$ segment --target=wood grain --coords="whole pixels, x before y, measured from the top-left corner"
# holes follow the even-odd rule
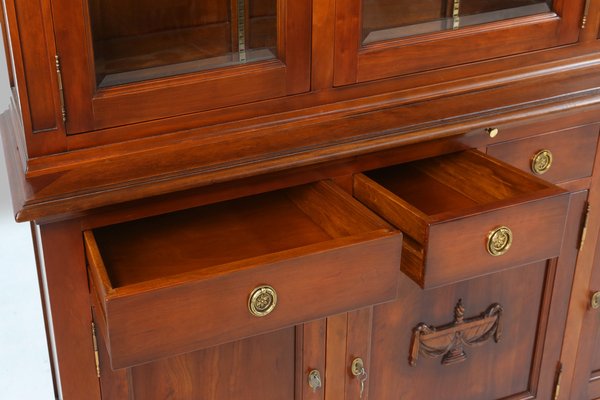
[[[332,190],[330,184],[322,183],[292,190],[285,194],[276,192],[99,229],[85,234],[93,290],[91,296],[99,301],[104,314],[107,340],[113,368],[121,368],[269,331],[367,305],[391,300],[396,297],[398,268],[400,262],[401,234],[392,232],[363,206],[351,206],[351,197],[340,190]],[[266,283],[276,288],[280,301],[273,314],[261,319],[251,316],[247,309],[248,297],[253,288]],[[322,215],[311,217],[315,210],[309,207],[297,208],[289,197],[306,195],[300,205],[314,197],[318,205],[324,195],[340,210],[348,209],[349,222],[341,213],[331,213],[325,221]],[[319,302],[306,302],[312,295],[319,293]],[[175,325],[183,328],[174,331],[170,327]],[[221,299],[225,292],[230,300]],[[318,227],[321,221],[327,228]]]
[[[562,240],[569,197],[566,192],[508,165],[489,158],[481,153],[469,150],[366,173],[367,177],[358,175],[355,180],[355,196],[411,238],[406,244],[408,250],[403,260],[402,270],[424,288],[431,288],[475,277],[508,268],[558,256]],[[487,253],[486,242],[489,232],[500,226],[507,226],[513,231],[513,244],[505,255],[494,257]]]
[[[553,155],[552,167],[540,177],[552,183],[564,182],[588,177],[592,174],[595,157],[595,151],[598,140],[598,125],[589,125],[547,134],[488,147],[488,154],[500,159],[523,170],[531,173],[531,161],[533,156],[542,149],[549,149]]]

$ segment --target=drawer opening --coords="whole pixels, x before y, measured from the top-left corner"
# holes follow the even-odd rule
[[[94,236],[112,286],[116,288],[211,267],[331,240],[332,236],[327,233],[291,201],[284,192],[275,192],[244,199],[240,199],[118,225],[94,230]]]
[[[512,168],[507,170],[504,166],[492,163],[481,153],[475,152],[462,152],[390,167],[365,173],[365,175],[433,219],[439,214],[451,212],[455,212],[502,200],[511,199],[548,188],[548,183],[535,179],[523,179],[522,174],[516,174]]]
[[[450,284],[556,256],[560,250],[569,199],[568,192],[516,168],[474,150],[468,150],[371,171],[354,176],[354,196],[405,234],[401,269],[423,288],[432,288]],[[502,234],[509,244],[497,252],[490,247]]]
[[[396,299],[402,235],[384,221],[331,182],[318,182],[313,184],[262,194],[96,229],[84,232],[93,303],[102,322],[99,331],[104,335],[113,368],[120,368],[217,345],[350,310]],[[248,311],[252,290],[266,286],[274,288],[278,299],[276,308],[269,314],[260,318]]]

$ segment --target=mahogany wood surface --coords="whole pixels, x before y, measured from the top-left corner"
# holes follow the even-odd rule
[[[530,391],[530,376],[536,356],[534,352],[537,337],[541,300],[544,295],[545,263],[540,262],[463,283],[433,290],[422,291],[413,283],[404,279],[401,285],[403,300],[374,308],[369,399],[388,398],[391,393],[409,399],[425,398],[476,399],[527,398],[523,395]],[[454,306],[459,299],[463,301],[466,317],[476,316],[493,303],[499,303],[504,309],[502,316],[502,339],[497,343],[491,340],[478,347],[464,347],[468,357],[464,362],[453,365],[442,365],[439,359],[429,359],[421,354],[415,367],[408,364],[413,327],[422,322],[436,326],[453,321]]]
[[[588,201],[590,206],[588,226],[585,242],[578,256],[576,273],[574,278],[573,289],[569,307],[569,318],[567,322],[568,329],[565,334],[562,358],[566,361],[565,386],[569,396],[562,397],[566,399],[573,398],[592,399],[598,396],[598,388],[596,376],[594,372],[596,340],[598,329],[596,324],[598,316],[590,307],[591,294],[597,290],[598,280],[596,257],[598,253],[597,242],[600,229],[596,206],[600,200],[598,188],[600,177],[598,173],[600,166],[600,157],[596,157],[593,176],[590,187]]]
[[[412,238],[405,245],[410,248],[403,259],[402,270],[424,288],[436,287],[512,267],[558,256],[562,237],[569,197],[565,192],[498,161],[485,157],[480,153],[468,151],[415,162],[368,173],[372,180],[365,176],[357,176],[353,192],[357,198]],[[500,226],[508,226],[513,232],[513,244],[506,254],[495,258],[487,253],[486,244],[488,233]]]
[[[54,356],[58,363],[59,369],[56,381],[59,387],[59,392],[63,399],[78,399],[84,393],[87,398],[100,400],[101,396],[95,367],[91,326],[92,318],[88,290],[83,244],[77,220],[56,224],[41,226],[39,236],[41,240],[42,280],[44,287],[44,293],[50,303],[45,306],[50,310],[53,342],[56,352]]]
[[[4,0],[3,14],[13,98],[0,123],[17,219],[37,221],[39,272],[58,395],[65,399],[229,399],[360,400],[360,385],[349,366],[360,356],[367,372],[363,399],[527,400],[534,399],[584,400],[600,396],[597,314],[589,309],[590,292],[597,290],[598,193],[600,82],[600,0],[590,0],[583,28],[584,0],[554,0],[550,12],[428,34],[363,44],[364,28],[379,29],[450,16],[453,2],[414,2],[395,20],[397,4],[384,0],[385,12],[365,15],[374,0],[246,0],[246,45],[272,48],[274,59],[98,89],[101,56],[112,60],[111,72],[141,68],[139,79],[180,67],[177,63],[237,50],[236,1],[149,0],[142,11],[134,1],[61,0],[43,1]],[[495,302],[502,304],[502,340],[467,349],[467,360],[451,367],[419,354],[416,367],[408,364],[413,329],[420,321],[437,327],[461,318],[457,299],[461,298],[467,322]],[[279,304],[273,313],[259,320],[248,313],[248,295],[256,286],[270,283],[279,293]],[[516,235],[510,251],[494,261],[484,248],[488,230],[507,223]],[[539,179],[530,174],[531,155],[545,147],[555,154],[553,167]],[[62,123],[55,56],[61,60],[67,115],[66,125]],[[502,162],[465,157],[455,153],[474,148],[498,157]],[[97,329],[101,377],[97,379],[91,331],[92,319]],[[218,31],[219,41],[207,34],[204,48],[196,50],[190,40],[198,32]],[[527,3],[531,0],[485,1],[486,10]],[[352,197],[352,192],[402,229],[405,236]],[[323,385],[314,392],[308,385],[308,372],[319,369]],[[586,200],[591,204],[586,240],[580,250]],[[183,39],[185,51],[165,51],[172,38]],[[480,12],[479,2],[463,1],[462,13]],[[117,52],[102,49],[102,44],[122,42]]]
[[[90,272],[95,292],[90,295],[100,303],[106,329],[104,329],[113,367],[120,368],[146,362],[153,359],[213,345],[343,311],[394,299],[397,294],[397,278],[400,261],[401,235],[392,233],[362,206],[353,205],[350,197],[323,184],[290,191],[290,197],[299,197],[299,209],[282,193],[273,193],[145,220],[128,223],[85,233]],[[249,314],[247,303],[250,292],[262,284],[269,284],[277,290],[279,299],[277,307],[271,315],[260,319]],[[337,212],[321,213],[319,207],[306,206],[314,197],[316,206],[323,195],[330,203],[326,208],[339,208]],[[312,293],[321,293],[319,303],[306,302]],[[223,302],[218,294],[228,296],[231,301]],[[314,276],[319,276],[319,283],[314,282]],[[181,326],[176,331],[170,326]]]
[[[255,337],[175,357],[163,359],[137,367],[112,371],[104,346],[100,348],[101,365],[106,362],[107,367],[102,370],[103,395],[110,399],[155,399],[175,398],[190,399],[205,398],[218,399],[243,398],[250,393],[261,393],[261,398],[309,400],[323,399],[324,390],[322,386],[314,391],[306,386],[308,373],[314,369],[322,373],[325,369],[325,319],[313,322]],[[102,335],[98,342],[103,346]]]
[[[553,160],[550,169],[540,176],[544,180],[555,183],[564,182],[591,176],[596,155],[595,151],[597,146],[599,129],[598,125],[590,125],[546,134],[488,147],[487,153],[494,157],[502,160],[523,170],[532,173],[531,165],[533,156],[539,151],[545,149],[550,150],[553,155]]]
[[[382,110],[377,114],[365,113],[352,118],[340,114],[337,120],[326,120],[315,125],[301,126],[292,123],[287,127],[267,128],[258,138],[254,130],[217,136],[191,137],[185,140],[173,137],[170,145],[153,143],[137,148],[133,157],[131,146],[118,145],[109,152],[94,149],[78,151],[80,159],[77,163],[70,155],[56,156],[41,176],[33,173],[30,180],[23,183],[29,193],[16,207],[51,208],[47,212],[56,214],[62,207],[71,210],[97,207],[111,202],[137,199],[262,173],[273,172],[391,148],[420,141],[455,136],[466,131],[476,135],[485,135],[483,127],[526,118],[530,121],[566,108],[578,109],[579,118],[585,118],[588,106],[591,112],[600,96],[588,98],[578,96],[556,103],[544,104],[537,108],[508,107],[503,114],[482,114],[480,119],[461,120],[454,114],[459,109],[445,108],[447,114],[443,125],[432,124],[426,119],[435,108],[449,105],[449,100],[439,100],[410,106]],[[474,111],[489,108],[485,104],[491,102],[492,109],[500,106],[496,101],[503,96],[489,96],[481,92],[454,98],[462,105],[461,113],[470,106]],[[537,85],[524,85],[518,93],[524,97],[520,100],[528,104]],[[39,218],[44,214],[23,213],[18,219]],[[330,129],[339,122],[347,129]],[[88,182],[92,187],[82,188],[82,182]],[[155,169],[157,159],[162,161]],[[543,89],[548,90],[551,85],[546,85]],[[271,152],[277,150],[276,156]]]
[[[71,35],[57,35],[57,49],[65,55],[63,62],[63,74],[70,78],[64,80],[66,98],[73,117],[67,121],[67,132],[76,133],[111,126],[128,124],[153,119],[246,103],[309,91],[310,77],[310,4],[306,0],[290,2],[286,0],[280,1],[277,29],[279,39],[277,44],[279,62],[268,61],[181,76],[175,76],[153,81],[143,82],[97,91],[90,37],[92,33],[87,25],[89,21],[80,17],[81,25],[76,27],[63,17],[76,9],[84,16],[88,14],[87,5],[83,2],[66,0],[53,3],[53,11],[61,16],[54,19],[55,30],[61,32],[69,27]]]
[[[525,52],[576,42],[579,34],[578,19],[584,6],[583,1],[570,2],[562,1],[554,1],[553,9],[559,14],[549,13],[454,30],[406,38],[359,47],[359,40],[362,34],[361,24],[361,0],[343,0],[336,16],[340,27],[345,27],[336,34],[336,45],[344,50],[336,52],[336,68],[340,70],[335,81],[337,85],[350,84],[432,69]],[[502,37],[503,46],[491,46],[497,37]]]
[[[165,359],[130,369],[131,385],[135,398],[153,400],[159,400],[171,398],[184,400],[207,399],[242,399],[250,394],[266,400],[296,399],[295,392],[295,363],[296,347],[295,328],[291,327],[270,334],[262,335],[201,351]]]

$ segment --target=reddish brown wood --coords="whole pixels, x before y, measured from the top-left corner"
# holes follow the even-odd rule
[[[562,398],[591,398],[593,392],[587,393],[589,380],[595,380],[592,373],[594,368],[594,348],[598,331],[596,323],[598,315],[590,310],[589,305],[591,293],[597,290],[598,279],[595,258],[597,253],[597,244],[600,220],[597,216],[596,204],[598,204],[600,194],[598,187],[600,177],[597,172],[600,166],[600,157],[596,157],[592,182],[590,188],[588,201],[591,206],[586,241],[578,256],[577,265],[569,308],[569,314],[567,322],[568,329],[565,334],[563,349],[561,357],[566,366],[565,385],[568,395]],[[593,391],[597,385],[592,384],[588,388]]]
[[[453,65],[536,50],[575,42],[579,34],[578,28],[583,2],[555,1],[553,6],[558,14],[550,13],[464,28],[376,43],[360,48],[359,44],[362,33],[360,0],[351,0],[336,10],[338,20],[344,20],[343,29],[336,30],[336,43],[342,44],[347,42],[350,44],[341,51],[336,51],[335,67],[341,71],[353,71],[345,74],[336,84],[344,84],[362,82]],[[490,46],[498,36],[503,38],[503,46]]]
[[[336,0],[321,0],[323,1],[313,2],[312,41],[312,58],[311,81],[311,90],[316,91],[331,88],[333,84],[334,68],[335,7],[336,5]]]
[[[119,145],[114,149],[114,158],[107,162],[108,149],[83,151],[77,155],[80,159],[78,163],[69,156],[60,156],[46,161],[48,175],[32,179],[27,184],[38,198],[27,200],[32,208],[49,207],[48,212],[56,213],[61,206],[71,210],[95,207],[117,201],[121,202],[190,188],[205,184],[231,180],[261,173],[273,172],[320,162],[338,160],[351,155],[365,154],[419,141],[454,136],[460,133],[507,121],[517,121],[525,118],[532,121],[568,107],[582,118],[586,118],[586,107],[594,108],[597,97],[564,99],[565,103],[542,105],[538,109],[524,108],[491,117],[484,114],[483,118],[428,128],[427,118],[432,117],[431,112],[439,106],[447,107],[452,103],[478,110],[498,107],[496,100],[503,96],[489,98],[483,92],[453,99],[456,103],[448,100],[427,102],[410,107],[416,120],[411,120],[402,113],[405,109],[387,109],[375,114],[366,113],[350,120],[345,116],[337,120],[348,129],[331,129],[332,121],[320,123],[321,132],[311,128],[309,132],[319,132],[318,141],[311,135],[307,136],[307,128],[292,125],[287,129],[269,129],[257,137],[255,130],[217,138],[211,135],[185,140],[171,138],[171,144],[163,143],[157,148],[152,141],[132,152],[131,146]],[[535,85],[524,85],[519,92],[523,101],[534,93]],[[286,146],[285,156],[268,152]],[[89,182],[98,189],[87,188],[82,192],[81,182]],[[449,119],[453,120],[459,116],[450,117],[459,110],[452,108],[447,109]],[[40,218],[40,214],[24,214],[18,218]],[[155,167],[157,158],[161,160],[159,172]],[[56,198],[58,193],[69,196],[61,200]],[[53,202],[43,203],[43,197],[52,198]],[[395,123],[394,134],[386,134]],[[109,182],[115,190],[105,191]],[[507,93],[515,89],[498,89]],[[419,127],[425,131],[413,132]],[[164,179],[169,174],[169,180]]]
[[[120,368],[187,351],[210,346],[338,312],[394,299],[396,295],[396,280],[400,258],[400,235],[392,234],[365,209],[354,205],[342,191],[333,191],[323,184],[319,186],[291,191],[289,196],[299,198],[301,212],[282,194],[275,193],[99,230],[93,234],[86,232],[86,244],[91,275],[103,315],[113,368]],[[280,302],[274,312],[265,318],[257,318],[248,312],[248,297],[254,288],[267,283],[277,290]],[[348,220],[340,213],[319,214],[302,203],[312,198],[318,204],[324,193],[331,204],[347,212]],[[319,303],[308,303],[304,300],[314,292],[322,293]],[[218,294],[225,294],[231,301],[223,302]],[[172,326],[188,327],[173,331]],[[359,275],[361,286],[355,285]],[[317,284],[313,276],[320,276]]]
[[[330,317],[327,320],[326,366],[325,383],[325,399],[340,397],[340,393],[345,393],[346,388],[345,381],[348,371],[346,363],[346,352],[347,332],[348,314],[345,313]]]
[[[10,52],[12,64],[16,86],[12,86],[14,97],[13,102],[19,104],[18,110],[19,116],[18,128],[14,129],[23,145],[22,153],[27,154],[31,157],[62,151],[66,148],[66,138],[63,131],[62,123],[59,119],[59,103],[58,99],[56,67],[54,56],[56,52],[52,36],[52,25],[49,15],[48,4],[43,2],[16,2],[12,0],[5,3],[6,21],[9,27],[9,37],[10,47],[6,50]],[[45,96],[40,96],[30,101],[38,82],[44,90]],[[31,22],[31,17],[38,23],[27,23],[17,29],[18,23]],[[23,41],[32,44],[31,48],[23,45]],[[38,130],[37,134],[33,135],[34,130]],[[18,4],[20,12],[16,13]]]
[[[550,150],[553,155],[553,160],[550,169],[539,177],[550,182],[558,183],[587,177],[591,176],[596,154],[595,150],[598,140],[598,125],[591,125],[580,127],[501,144],[488,147],[488,154],[516,166],[525,171],[532,173],[532,157],[542,149]]]
[[[407,280],[402,280],[401,291],[404,295],[402,301],[374,307],[369,398],[381,398],[391,393],[407,398],[450,398],[473,399],[520,398],[548,398],[552,390],[553,364],[548,360],[542,360],[543,333],[538,332],[539,327],[545,327],[544,316],[552,312],[546,305],[551,297],[554,268],[546,269],[543,262],[525,266],[463,283],[433,290],[423,291]],[[498,343],[489,342],[479,347],[467,349],[468,356],[466,361],[453,365],[442,365],[438,359],[421,358],[416,366],[409,366],[411,328],[423,321],[439,324],[451,322],[455,301],[461,297],[467,313],[476,313],[488,307],[490,303],[500,303],[504,309],[503,315],[502,338]],[[553,342],[555,357],[559,347]],[[538,379],[542,379],[543,385],[538,385]],[[546,272],[550,283],[546,284]]]
[[[50,2],[7,0],[5,4],[9,55],[14,65],[14,100],[1,125],[17,218],[44,222],[42,237],[48,275],[41,280],[54,313],[48,330],[60,368],[65,399],[188,398],[358,399],[360,386],[349,370],[353,358],[362,357],[369,375],[364,398],[548,399],[552,398],[559,360],[563,366],[561,398],[589,398],[599,393],[596,318],[586,309],[595,280],[593,258],[600,220],[592,211],[587,243],[579,253],[577,247],[587,188],[591,204],[597,203],[596,176],[590,172],[597,144],[600,95],[600,2],[592,0],[586,28],[579,29],[583,1],[554,0],[557,15],[539,15],[417,37],[361,45],[363,20],[370,30],[399,24],[390,8],[383,19],[361,13],[361,0],[249,0],[247,45],[276,48],[278,60],[97,90],[93,61],[107,41],[122,42],[121,53],[112,55],[112,68],[127,68],[125,54],[136,50],[136,68],[219,54],[237,47],[235,1],[178,0],[165,15],[158,0],[147,1],[148,11],[161,17],[149,24],[131,2],[56,0]],[[533,206],[531,191],[559,192],[519,171],[514,179],[469,163],[454,165],[455,175],[415,170],[402,177],[415,208],[412,225],[405,230],[421,241],[405,237],[405,258],[417,265],[423,257],[419,249],[429,245],[429,268],[420,274],[438,273],[438,284],[466,280],[425,292],[403,277],[397,302],[348,312],[397,295],[399,236],[389,233],[389,226],[350,198],[352,175],[474,148],[496,154],[525,171],[532,151],[548,146],[555,148],[556,165],[545,177],[571,192],[564,243],[559,244],[560,213]],[[469,352],[467,361],[448,371],[432,360],[420,359],[416,371],[407,365],[411,328],[422,321],[438,326],[449,321],[459,295],[472,315],[499,298],[506,310],[505,338],[498,344],[487,343]],[[504,214],[528,228],[526,248],[513,248],[514,260],[499,268],[475,251],[461,250],[477,220]],[[278,310],[260,321],[247,321],[246,301],[250,289],[273,280],[284,290]],[[452,2],[414,1],[401,18],[421,20],[450,14]],[[67,91],[68,131],[82,134],[66,136],[60,123],[53,61],[59,52]],[[209,47],[166,55],[164,47],[174,35],[188,46],[194,30],[202,30]],[[97,382],[91,349],[90,306],[94,309],[100,345],[101,383]],[[426,231],[424,219],[444,213],[448,232]],[[320,369],[325,387],[313,393],[306,378],[312,368]],[[317,183],[308,190],[289,187],[333,178],[344,190]],[[83,259],[82,230],[88,239],[89,282]],[[110,356],[123,366],[149,361],[136,367],[111,370]],[[465,1],[462,11],[477,11],[480,3]],[[532,260],[558,256],[558,260],[521,265]],[[501,129],[493,139],[484,128]],[[472,242],[484,242],[476,228]],[[226,314],[237,303],[241,314]],[[491,203],[489,213],[481,213],[483,203]]]
[[[76,114],[76,119],[69,121],[67,128],[69,133],[78,133],[96,129],[127,124],[245,103],[308,91],[310,83],[310,5],[308,1],[282,1],[278,26],[279,43],[278,48],[278,62],[271,61],[252,63],[242,66],[178,76],[96,91],[91,39],[92,33],[81,15],[87,15],[87,8],[84,2],[77,3],[70,0],[63,0],[53,4],[55,13],[62,14],[55,20],[57,35],[57,47],[65,55],[63,63],[68,77],[64,83],[70,111]],[[79,10],[78,22],[75,26],[65,17]],[[107,35],[119,28],[111,26],[102,28],[107,32],[97,33]],[[67,29],[77,29],[80,34],[63,35]],[[148,27],[140,28],[135,25],[128,28],[135,32]]]
[[[100,389],[95,366],[91,326],[92,319],[87,284],[87,278],[81,233],[77,221],[40,226],[43,264],[42,269],[42,279],[49,302],[52,324],[53,341],[56,350],[55,357],[59,370],[60,393],[64,399],[79,399],[84,392],[89,399],[100,399]]]
[[[354,193],[357,198],[412,238],[406,243],[407,251],[402,263],[402,270],[424,288],[436,287],[512,267],[558,256],[569,198],[566,192],[512,167],[473,151],[466,151],[372,172],[367,175],[356,175]],[[496,257],[489,254],[486,246],[488,233],[501,226],[508,226],[513,232],[513,242],[506,254]]]

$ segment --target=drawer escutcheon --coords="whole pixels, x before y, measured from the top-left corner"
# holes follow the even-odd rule
[[[267,285],[266,285],[255,288],[252,292],[249,299],[248,307],[251,314],[257,317],[263,317],[271,313],[275,308],[277,304],[277,294],[274,288]]]
[[[488,237],[487,250],[490,255],[495,256],[500,256],[506,253],[510,248],[512,244],[513,236],[512,232],[507,226],[501,226],[489,232]]]

